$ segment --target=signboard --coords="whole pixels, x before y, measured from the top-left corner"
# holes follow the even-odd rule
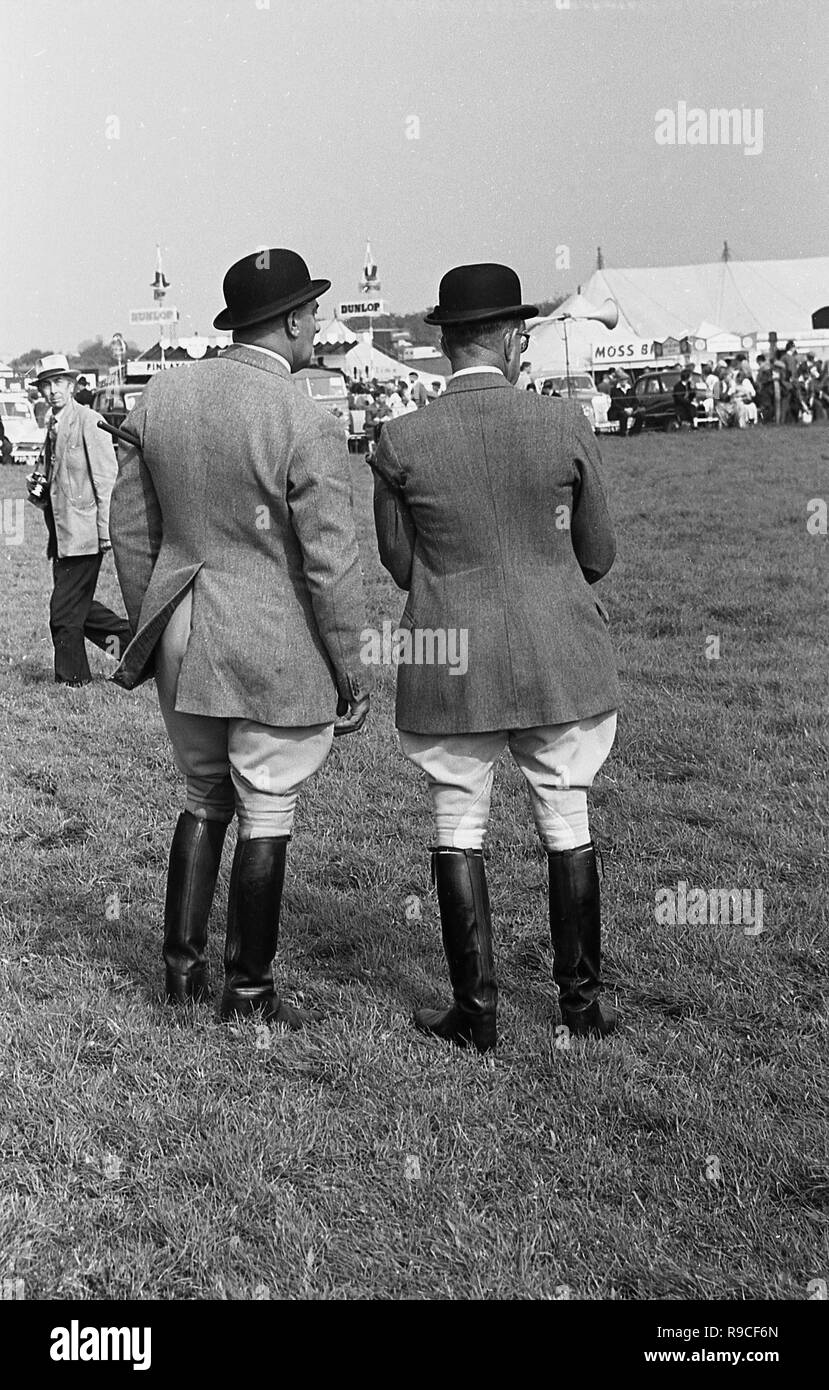
[[[624,362],[632,363],[650,361],[655,360],[654,345],[651,340],[631,340],[625,341],[593,344],[592,351],[592,361],[594,366],[599,366]]]
[[[126,365],[128,375],[151,375],[185,364],[180,359],[175,361],[145,360],[128,361]]]
[[[171,306],[165,307],[158,305],[152,308],[140,310],[133,310],[129,312],[129,322],[131,326],[146,325],[155,325],[163,323],[173,323],[178,321],[179,313],[177,309]]]
[[[338,304],[335,309],[336,316],[341,319],[360,317],[376,317],[387,313],[386,302],[378,298],[366,298]]]

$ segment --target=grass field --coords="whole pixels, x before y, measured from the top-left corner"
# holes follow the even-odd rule
[[[602,445],[620,558],[599,591],[611,614],[625,691],[617,745],[594,790],[592,824],[604,858],[605,978],[624,1016],[617,1036],[558,1048],[546,920],[546,873],[520,775],[501,766],[488,845],[501,1000],[498,1060],[459,1054],[412,1032],[411,1007],[448,998],[435,899],[428,883],[429,817],[424,789],[395,746],[392,669],[384,667],[365,734],[341,741],[300,807],[290,853],[277,977],[287,996],[320,1011],[307,1033],[275,1036],[253,1025],[222,1029],[213,1002],[178,1015],[161,1004],[160,944],[166,856],[182,794],[149,685],[129,695],[100,680],[78,691],[53,685],[47,611],[50,578],[42,519],[28,506],[23,544],[0,543],[0,998],[2,1002],[0,1277],[10,1298],[807,1299],[829,1278],[826,1094],[827,538],[807,531],[808,500],[829,495],[829,430],[817,427],[609,440]],[[763,931],[727,924],[658,924],[655,895],[679,885],[763,891]],[[371,535],[369,470],[354,459],[355,494],[372,623],[399,618],[402,598],[379,566]],[[212,979],[219,985],[230,836],[212,926]],[[25,496],[22,468],[0,473],[4,499]],[[100,588],[119,604],[111,559]],[[92,669],[103,674],[112,664],[95,651]]]

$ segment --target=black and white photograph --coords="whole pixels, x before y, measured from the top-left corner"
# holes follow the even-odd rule
[[[570,1304],[552,1317],[554,1374],[585,1377],[665,1364],[771,1364],[790,1377],[818,1353],[818,1308],[829,1296],[827,1029],[829,810],[829,2],[804,0],[0,0],[0,1075],[0,1326],[42,1375],[214,1372],[225,1355],[241,1379],[269,1371],[281,1339],[268,1303]],[[363,1373],[388,1373],[372,1332]]]

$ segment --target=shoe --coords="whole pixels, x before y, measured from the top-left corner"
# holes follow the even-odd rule
[[[432,877],[437,889],[441,917],[442,937],[455,1003],[447,1010],[421,1009],[414,1014],[415,1025],[420,1031],[464,1047],[472,1045],[478,1052],[487,1053],[496,1047],[497,987],[493,965],[491,917],[484,863],[482,851],[438,847],[432,851]]]
[[[208,924],[227,826],[224,822],[200,819],[185,810],[179,817],[171,844],[166,892],[163,955],[165,963],[165,994],[168,1001],[179,1002],[202,999],[208,990],[206,953]]]
[[[600,891],[594,844],[591,843],[573,850],[548,853],[549,885],[549,915],[553,957],[553,975],[559,991],[562,1020],[574,1035],[605,1035],[615,1030],[618,1020],[616,1010],[600,999]]]
[[[220,1010],[222,1021],[239,1020],[260,1014],[262,1022],[296,1031],[307,1023],[307,1015],[278,998],[274,986],[272,965],[277,949],[281,901],[289,836],[238,841],[231,871],[225,955],[225,984]]]

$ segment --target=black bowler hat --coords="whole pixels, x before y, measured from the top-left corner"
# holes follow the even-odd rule
[[[455,267],[443,276],[439,288],[439,303],[425,318],[425,323],[440,325],[473,322],[508,316],[519,318],[537,316],[538,306],[523,304],[520,281],[516,273],[509,267],[495,263],[482,263]]]
[[[223,292],[227,307],[213,320],[213,327],[223,330],[232,330],[263,322],[287,312],[320,296],[330,288],[331,282],[326,279],[312,280],[306,263],[296,252],[282,248],[271,248],[250,254],[231,266],[224,277]]]

